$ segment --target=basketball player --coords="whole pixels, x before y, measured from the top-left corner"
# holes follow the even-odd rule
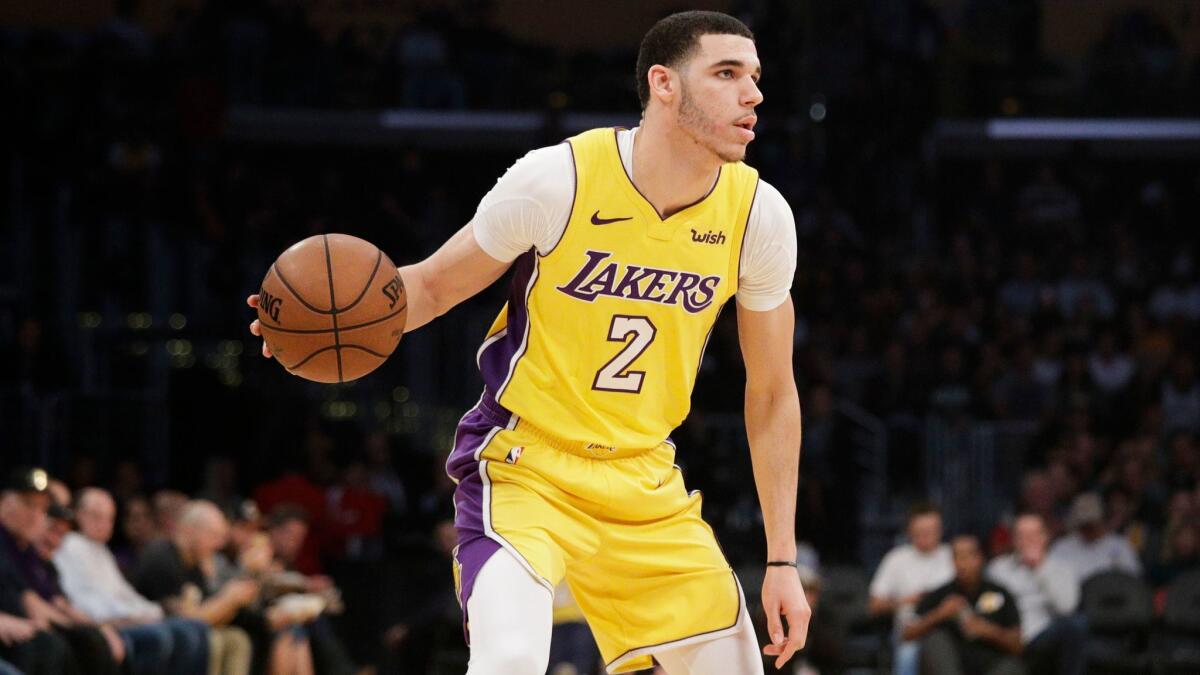
[[[457,483],[455,577],[471,650],[469,675],[545,673],[551,633],[553,589],[564,577],[587,618],[610,673],[648,668],[653,655],[671,675],[762,673],[762,662],[742,591],[701,513],[701,495],[686,492],[668,433],[683,421],[707,339],[723,305],[736,296],[740,342],[746,366],[745,419],[768,544],[762,595],[771,643],[764,649],[781,667],[805,642],[810,613],[795,566],[794,515],[802,418],[791,366],[794,314],[789,292],[797,258],[793,216],[781,195],[741,161],[754,134],[760,66],[751,32],[737,19],[715,12],[685,12],[662,19],[642,39],[637,67],[643,122],[633,130],[596,129],[528,154],[516,162],[483,199],[473,220],[427,260],[399,269],[408,294],[407,330],[418,328],[486,287],[514,266],[510,296],[476,356],[486,386],[480,401],[460,421],[447,469]]]

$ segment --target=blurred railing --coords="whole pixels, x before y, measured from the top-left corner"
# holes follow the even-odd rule
[[[984,422],[952,423],[938,416],[929,416],[926,421],[924,437],[924,463],[927,497],[942,507],[945,530],[949,533],[970,532],[985,534],[1017,502],[1021,473],[1032,439],[1038,428],[1037,422]]]

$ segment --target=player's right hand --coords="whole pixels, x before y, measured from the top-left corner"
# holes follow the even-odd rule
[[[249,326],[250,333],[261,338],[261,332],[260,321],[256,318]],[[259,303],[260,294],[250,294],[247,299],[247,305],[257,310]],[[271,358],[272,355],[264,339],[261,348],[261,352],[264,358]]]

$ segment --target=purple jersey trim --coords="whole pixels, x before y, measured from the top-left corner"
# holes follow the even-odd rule
[[[485,345],[478,357],[478,363],[486,388],[496,394],[496,401],[503,392],[503,388],[511,378],[521,353],[526,345],[529,328],[528,301],[537,270],[537,256],[535,251],[530,250],[518,257],[514,265],[515,271],[510,283],[505,333],[501,336],[498,332],[495,340]]]

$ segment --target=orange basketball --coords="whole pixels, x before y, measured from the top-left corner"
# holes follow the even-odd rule
[[[340,383],[357,379],[377,368],[393,352],[403,333],[407,306],[405,289],[396,267],[386,255],[370,242],[343,233],[312,236],[293,245],[282,253],[268,271],[262,283],[258,311],[263,337],[274,357],[288,371],[303,378],[324,383]]]

